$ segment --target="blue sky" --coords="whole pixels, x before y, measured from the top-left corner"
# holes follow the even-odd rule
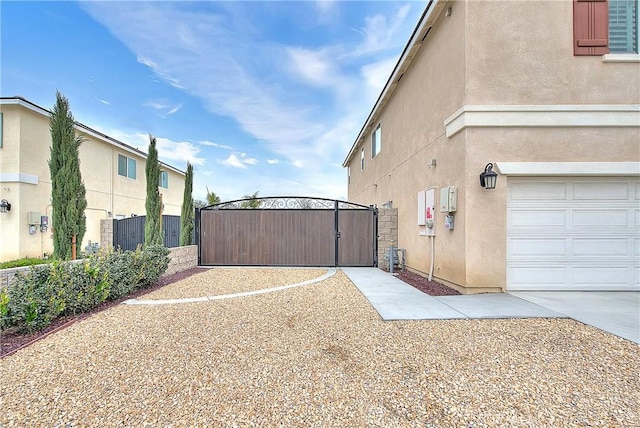
[[[346,171],[340,166],[391,72],[426,3],[422,2],[374,1],[171,2],[167,1],[41,2],[3,1],[0,6],[1,21],[0,96],[20,95],[48,109],[55,103],[55,90],[59,90],[69,99],[75,119],[97,130],[146,151],[149,132],[157,137],[160,159],[184,171],[188,160],[195,166],[194,198],[204,199],[207,187],[226,201],[259,191],[261,196],[294,195],[347,199]]]

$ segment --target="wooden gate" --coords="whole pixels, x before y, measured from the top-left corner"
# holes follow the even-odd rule
[[[284,197],[272,197],[232,201],[196,210],[196,235],[198,242],[200,265],[247,266],[377,266],[377,209],[342,201],[314,198]]]

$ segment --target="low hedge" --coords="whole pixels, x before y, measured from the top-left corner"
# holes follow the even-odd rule
[[[16,328],[20,331],[33,332],[46,327],[58,316],[76,315],[87,311],[108,300],[115,300],[125,296],[134,291],[155,284],[168,267],[169,259],[169,250],[161,246],[150,246],[136,251],[122,251],[110,249],[90,256],[78,262],[64,262],[56,261],[51,264],[34,266],[25,273],[18,273],[15,283],[7,289],[0,290],[0,329]]]

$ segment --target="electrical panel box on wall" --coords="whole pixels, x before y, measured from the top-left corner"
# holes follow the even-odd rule
[[[425,225],[425,192],[426,191],[422,190],[417,193],[418,210],[417,214],[417,218],[418,220],[416,225],[423,226]]]
[[[40,225],[41,223],[41,212],[29,211],[27,212],[28,218],[28,224],[31,225]]]
[[[442,213],[455,212],[457,209],[457,190],[455,186],[449,186],[441,189],[440,194],[440,212]]]

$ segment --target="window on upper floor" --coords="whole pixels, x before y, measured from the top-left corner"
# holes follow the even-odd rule
[[[639,0],[573,0],[574,55],[602,55],[610,53],[617,54],[638,54],[638,20]]]
[[[611,53],[638,53],[638,0],[609,0],[609,17],[608,21],[609,25],[609,48]]]
[[[351,173],[350,166],[347,166],[348,178],[348,184],[352,183],[351,182]]]
[[[136,179],[136,159],[129,158],[123,155],[118,154],[118,175],[134,179]]]
[[[372,158],[376,156],[381,150],[381,126],[379,123],[378,125],[372,134]]]
[[[361,148],[361,170],[364,170],[365,164],[365,150],[364,148],[365,147]]]
[[[168,172],[164,171],[162,171],[160,172],[159,181],[159,187],[166,188],[168,188]]]
[[[4,147],[3,146],[3,114],[4,113],[0,112],[0,148]]]

